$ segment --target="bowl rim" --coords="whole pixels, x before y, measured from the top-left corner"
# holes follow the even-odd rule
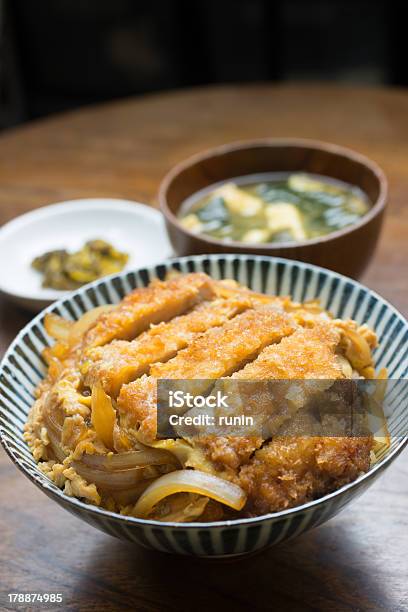
[[[327,243],[357,231],[384,211],[387,205],[388,191],[388,181],[384,172],[377,163],[364,155],[346,147],[333,143],[305,138],[286,138],[271,137],[267,138],[240,140],[214,147],[195,154],[178,163],[165,175],[160,184],[158,192],[158,199],[160,208],[167,222],[175,226],[180,231],[192,238],[218,247],[235,249],[241,251],[252,248],[265,255],[274,251],[279,252],[283,249],[297,249]],[[267,243],[245,243],[237,241],[226,242],[203,234],[197,234],[184,227],[168,205],[167,194],[170,186],[180,173],[198,163],[226,153],[254,148],[263,147],[270,148],[277,148],[285,146],[294,148],[299,147],[340,155],[368,168],[377,179],[379,184],[379,195],[368,211],[356,222],[344,228],[313,239],[293,242]]]
[[[168,528],[181,530],[188,529],[224,528],[255,525],[268,520],[276,521],[287,516],[306,512],[311,508],[324,504],[346,492],[365,480],[370,480],[377,472],[385,469],[402,451],[408,444],[408,435],[404,435],[395,448],[366,473],[362,474],[355,480],[319,498],[295,507],[254,517],[210,522],[199,522],[179,523],[168,521],[160,521],[127,516],[84,502],[77,498],[68,496],[43,474],[39,470],[38,463],[35,463],[35,473],[31,473],[24,464],[15,457],[4,437],[3,430],[0,426],[0,442],[9,457],[22,473],[37,486],[50,496],[60,498],[62,504],[72,505],[82,510],[132,525]],[[29,331],[36,325],[40,324],[45,315],[88,290],[118,278],[125,277],[130,274],[154,270],[164,263],[181,264],[191,261],[228,259],[233,260],[266,262],[270,265],[282,263],[285,267],[289,264],[298,266],[302,269],[311,269],[316,273],[322,273],[327,276],[348,282],[379,300],[394,314],[403,321],[408,329],[408,321],[395,307],[377,293],[359,282],[344,275],[316,265],[280,257],[259,255],[228,253],[216,253],[185,256],[165,260],[148,268],[140,268],[125,271],[104,277],[77,289],[45,308],[23,327],[9,346],[0,363],[0,375],[7,376],[4,371],[4,367],[25,335]],[[25,441],[23,441],[31,456],[31,453]]]

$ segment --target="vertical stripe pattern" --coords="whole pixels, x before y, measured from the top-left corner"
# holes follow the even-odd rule
[[[113,536],[165,552],[206,557],[239,556],[253,552],[297,536],[305,531],[321,524],[341,510],[350,500],[359,495],[381,474],[407,443],[408,419],[408,387],[398,382],[408,377],[408,323],[396,310],[381,298],[358,283],[329,271],[302,263],[275,258],[231,255],[187,257],[171,260],[150,269],[128,272],[98,281],[79,290],[48,308],[23,329],[9,348],[0,367],[0,439],[10,457],[32,482],[63,507],[97,528]],[[394,380],[388,391],[388,425],[391,436],[391,448],[370,471],[349,485],[319,500],[291,510],[252,519],[208,524],[196,523],[186,525],[145,521],[117,515],[66,496],[40,472],[23,439],[23,429],[28,411],[34,400],[34,391],[45,372],[45,364],[41,356],[42,350],[52,342],[44,328],[45,312],[54,312],[74,321],[91,308],[108,303],[116,303],[134,288],[147,285],[153,278],[163,278],[171,270],[186,272],[205,272],[216,278],[233,278],[255,290],[278,295],[291,294],[295,300],[302,301],[319,297],[321,304],[339,318],[354,318],[360,323],[367,323],[374,328],[379,337],[379,346],[375,354],[378,367],[386,367]]]

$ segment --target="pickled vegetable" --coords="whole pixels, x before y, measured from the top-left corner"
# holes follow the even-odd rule
[[[128,261],[128,254],[119,251],[106,241],[100,239],[96,239],[87,242],[78,252],[70,253],[65,250],[58,250],[47,252],[32,261],[32,267],[43,274],[42,286],[60,290],[72,290],[104,276],[121,271]]]

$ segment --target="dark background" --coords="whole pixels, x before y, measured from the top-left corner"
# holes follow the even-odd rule
[[[166,89],[230,82],[306,80],[377,84],[406,85],[408,81],[408,64],[405,60],[405,18],[402,3],[368,0],[280,0],[148,0],[0,0],[0,129],[41,116],[91,103]]]

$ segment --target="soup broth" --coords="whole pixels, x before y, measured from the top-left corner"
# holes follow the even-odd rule
[[[180,219],[185,228],[195,233],[201,233],[226,242],[263,243],[299,242],[313,239],[341,229],[356,223],[371,207],[366,195],[357,187],[325,177],[309,174],[295,174],[269,173],[242,177],[212,186],[195,194],[186,200],[180,210]]]

